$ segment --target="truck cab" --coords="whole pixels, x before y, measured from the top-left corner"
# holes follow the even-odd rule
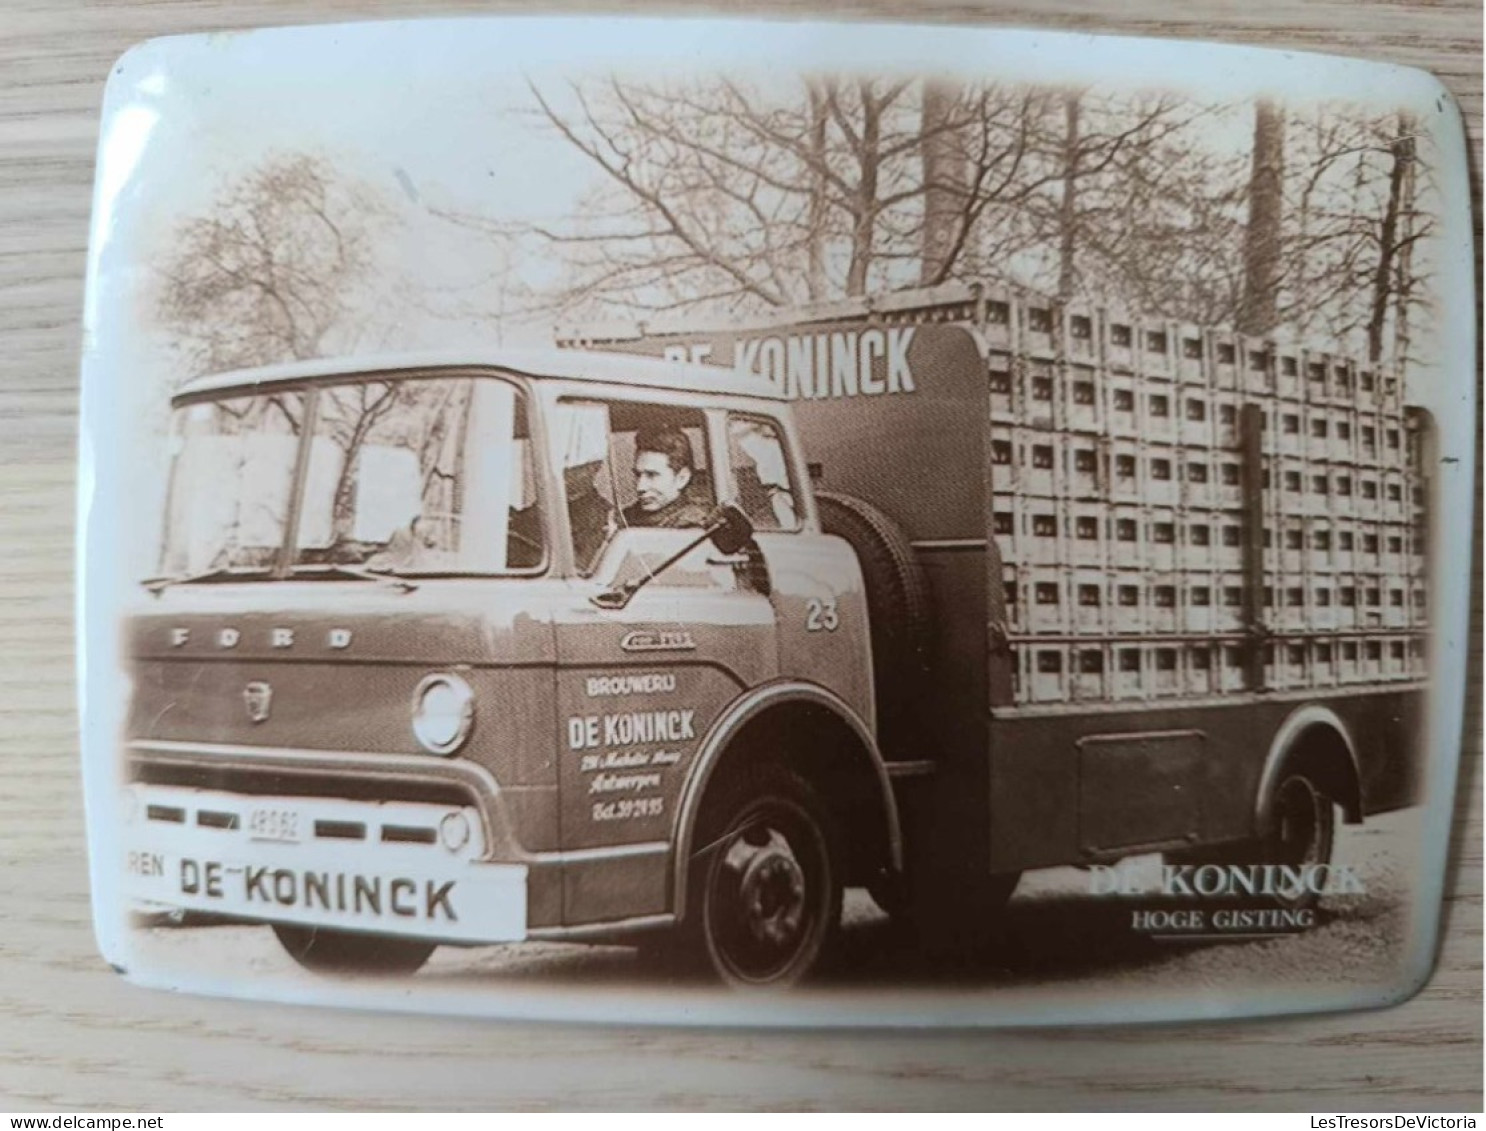
[[[861,570],[849,545],[821,531],[818,507],[788,406],[768,381],[720,368],[570,351],[509,351],[488,355],[303,363],[200,379],[175,396],[160,574],[146,581],[126,636],[133,697],[125,741],[128,885],[138,906],[188,922],[203,917],[270,924],[294,958],[314,970],[414,970],[439,946],[539,938],[628,940],[677,934],[728,983],[787,984],[812,968],[836,927],[843,886],[878,882],[902,863],[894,796],[876,735],[872,654]]]

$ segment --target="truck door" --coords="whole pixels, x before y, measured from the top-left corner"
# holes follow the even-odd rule
[[[660,565],[696,538],[718,499],[707,415],[693,407],[622,400],[564,400],[551,415],[549,438],[561,469],[576,574],[556,616],[557,650],[556,699],[561,738],[559,781],[565,924],[634,918],[668,910],[672,836],[678,799],[701,744],[719,713],[742,692],[777,674],[773,607],[746,570],[705,542],[662,570]],[[603,607],[593,599],[638,579],[646,581],[622,608]]]
[[[869,619],[861,570],[851,546],[839,539],[826,538],[807,530],[806,501],[795,447],[788,442],[788,430],[780,419],[760,413],[729,411],[725,418],[727,464],[720,479],[730,497],[750,519],[767,572],[767,584],[777,623],[780,672],[791,677],[805,676],[841,697],[870,726],[875,726]]]

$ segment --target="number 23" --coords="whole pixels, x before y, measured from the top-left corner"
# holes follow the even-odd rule
[[[835,632],[840,625],[836,599],[832,597],[822,599],[816,598],[808,599],[806,605],[806,628],[809,633],[822,631]]]

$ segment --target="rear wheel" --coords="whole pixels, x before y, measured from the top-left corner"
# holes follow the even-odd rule
[[[435,949],[435,944],[298,925],[274,924],[273,930],[283,948],[300,966],[317,973],[350,974],[410,974],[422,967]]]
[[[1284,775],[1275,792],[1270,830],[1262,843],[1263,862],[1313,872],[1316,865],[1330,864],[1335,838],[1335,807],[1331,799],[1303,771]],[[1275,901],[1288,908],[1299,909],[1313,907],[1320,899],[1311,884],[1294,893],[1277,896]]]
[[[1197,868],[1205,866],[1252,868],[1265,865],[1282,866],[1298,870],[1309,883],[1297,891],[1277,876],[1274,882],[1285,890],[1251,898],[1259,905],[1289,910],[1312,908],[1318,904],[1321,896],[1313,890],[1315,866],[1330,864],[1335,840],[1335,803],[1304,769],[1284,771],[1271,797],[1268,829],[1255,839],[1168,853],[1167,862]]]
[[[693,862],[691,891],[693,930],[714,972],[733,987],[780,988],[799,982],[818,967],[839,926],[842,895],[842,864],[831,815],[807,781],[781,766],[762,766],[726,782],[707,806],[699,830],[699,851]]]

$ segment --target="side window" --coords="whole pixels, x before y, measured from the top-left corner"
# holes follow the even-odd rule
[[[748,516],[756,529],[767,531],[796,531],[800,525],[799,510],[783,442],[776,425],[762,418],[731,416],[728,422],[728,446],[739,505]]]
[[[587,574],[613,532],[625,527],[682,528],[703,526],[715,505],[715,493],[707,457],[705,421],[701,411],[623,402],[562,402],[554,416],[552,442],[560,460],[577,567]]]

